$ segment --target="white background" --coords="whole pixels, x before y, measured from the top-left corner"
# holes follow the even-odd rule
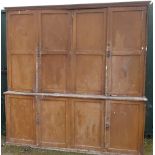
[[[73,1],[69,0],[2,0],[0,1],[1,7],[2,10],[5,7],[20,6],[33,6],[38,5],[36,6],[41,5],[55,5],[70,4],[75,4],[90,3],[102,3],[117,2],[127,2],[136,1],[134,0],[73,0],[75,1],[71,0]],[[135,0],[138,1],[142,1],[140,0]]]

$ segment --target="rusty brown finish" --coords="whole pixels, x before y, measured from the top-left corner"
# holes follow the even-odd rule
[[[76,39],[74,45],[74,53],[75,57],[74,78],[75,76],[74,83],[75,93],[79,93],[98,94],[104,94],[105,80],[105,61],[106,39],[106,9],[90,9],[88,10],[78,10],[74,12],[75,16],[74,20],[76,25],[72,25],[75,27],[75,31],[73,31],[73,33],[75,32]]]
[[[7,122],[7,141],[10,142],[18,143],[31,144],[35,145],[36,141],[35,123],[35,107],[36,109],[34,98],[29,96],[24,96],[8,95],[10,96],[6,96],[7,101],[6,105],[7,109],[6,108],[7,116],[6,114]]]
[[[137,2],[133,3],[98,4],[84,5],[38,7],[7,8],[7,46],[8,68],[8,81],[9,91],[5,92],[6,98],[6,107],[7,143],[21,144],[46,148],[60,149],[72,151],[86,150],[89,153],[106,153],[113,154],[117,153],[122,154],[143,154],[145,102],[147,100],[144,94],[145,83],[146,43],[146,28],[147,2]]]
[[[139,120],[140,118],[139,132],[142,134],[139,134],[139,143],[140,141],[139,146],[139,152],[142,154],[144,154],[144,133],[145,127],[144,129],[145,125],[145,118],[146,108],[146,104],[143,105],[145,106],[140,106],[140,111]]]
[[[40,97],[35,101],[39,104],[38,109],[36,114],[38,118],[38,122],[34,123],[35,118],[34,114],[35,110],[31,111],[31,106],[26,106],[32,103],[33,97],[28,97],[17,95],[7,95],[7,104],[9,103],[9,106],[7,105],[7,142],[23,144],[36,144],[30,140],[26,140],[29,139],[34,138],[36,132],[38,132],[39,138],[37,138],[37,146],[41,147],[68,148],[89,150],[96,151],[105,151],[129,154],[138,154],[138,152],[142,151],[143,146],[144,120],[144,112],[145,106],[144,102],[136,101],[133,102],[129,101],[119,101],[88,99],[59,98],[53,97]],[[30,111],[25,113],[21,110],[10,118],[11,111],[18,110],[21,106],[17,104],[23,104],[26,110],[27,109]],[[29,120],[30,122],[25,124],[29,124],[30,130],[25,129],[24,123],[21,125],[22,119],[24,114],[28,117],[24,121]],[[14,124],[10,119],[15,119],[13,118],[20,115],[20,121],[16,121]],[[19,128],[23,132],[16,132]],[[35,131],[37,129],[34,125],[38,126],[39,130]],[[13,108],[8,109],[11,104]],[[18,105],[16,108],[12,105]],[[33,120],[33,126],[30,120]],[[14,127],[15,123],[18,128]],[[90,121],[90,113],[92,117]],[[21,136],[26,136],[22,138]]]
[[[10,104],[8,102],[8,98],[6,94],[5,96],[5,105],[6,109],[5,107],[6,117],[6,141],[9,141],[10,137],[10,129],[11,131],[10,122],[10,116],[9,118],[10,110]]]
[[[68,92],[68,77],[69,77],[68,73],[69,67],[68,69],[69,64],[70,44],[71,39],[70,28],[71,15],[70,12],[66,11],[56,10],[58,11],[52,11],[42,10],[40,15],[41,21],[41,69],[40,67],[41,73],[41,91],[44,92]]]
[[[144,136],[144,119],[142,119],[144,115],[145,104],[144,103],[142,104],[139,102],[129,103],[131,102],[125,101],[127,102],[117,101],[111,101],[111,110],[110,114],[111,119],[110,120],[110,146],[108,150],[110,151],[114,151],[114,149],[117,153],[130,152],[134,154],[138,154],[138,152],[141,152],[143,145],[143,140],[142,140]],[[117,133],[117,134],[114,133],[118,132]]]
[[[41,128],[40,132],[41,138],[40,140],[41,146],[46,146],[53,147],[51,146],[58,147],[67,147],[67,144],[68,140],[66,140],[70,137],[67,137],[68,127],[68,122],[67,118],[68,113],[67,112],[68,102],[66,99],[48,98],[42,98],[40,102],[40,128]]]
[[[37,40],[36,31],[36,13],[33,11],[16,11],[12,12],[7,13],[7,46],[8,66],[8,86],[11,90],[22,91],[29,91],[33,92],[35,89],[35,53]],[[25,70],[25,72],[22,71]],[[25,80],[22,79],[25,78]]]
[[[105,132],[104,133],[105,137],[104,135],[105,139],[104,141],[104,145],[106,149],[107,150],[110,146],[110,133],[109,129],[110,125],[110,119],[111,105],[109,100],[106,100],[105,103],[105,121],[104,130]]]
[[[132,104],[129,102],[113,101],[109,104],[111,104],[110,121],[110,148],[122,149],[126,149],[137,150],[138,148],[137,143],[138,145],[138,139],[139,115],[139,107],[136,103],[132,103]],[[131,138],[127,136],[131,136],[133,138]],[[126,134],[127,133],[129,134]]]
[[[108,94],[115,95],[140,96],[144,95],[144,90],[145,84],[144,86],[145,54],[146,45],[145,38],[145,32],[144,30],[146,27],[144,23],[146,23],[146,8],[144,7],[122,7],[118,8],[116,7],[114,8],[110,8],[109,11],[109,22],[110,26],[108,32],[109,38],[108,40],[109,48],[111,55],[109,58],[108,63],[108,84],[107,88]]]
[[[30,15],[34,14],[36,18],[34,24],[39,25],[35,33],[31,33],[34,37],[29,36],[35,41],[30,42],[28,38],[19,38],[23,49],[15,45],[17,44],[11,42],[10,31],[8,42],[8,53],[9,81],[8,81],[10,89],[19,91],[50,92],[96,94],[135,96],[140,96],[144,95],[144,85],[146,42],[145,36],[146,22],[146,7],[110,7],[112,8],[67,11],[65,10],[43,10],[32,12],[34,11],[13,11],[9,13],[11,15],[22,16],[27,19]],[[15,46],[15,50],[12,50],[11,44]],[[31,49],[32,44],[34,46],[31,51],[23,48]],[[31,52],[37,55],[32,58]],[[26,25],[21,25],[22,29],[25,29]],[[17,73],[17,80],[13,79]],[[10,30],[10,24],[8,24],[8,30]],[[22,72],[23,68],[26,68],[24,73]],[[36,47],[36,52],[34,52],[34,47]],[[21,80],[26,76],[26,80]],[[21,23],[25,22],[22,18]],[[35,66],[36,63],[36,68],[30,66]],[[16,25],[13,22],[12,25]],[[53,39],[53,35],[56,37]],[[83,37],[87,35],[87,38]],[[124,26],[123,22],[126,23]]]
[[[77,148],[89,149],[96,150],[101,150],[103,146],[102,141],[104,141],[104,137],[102,133],[103,132],[104,134],[104,127],[103,129],[104,123],[104,103],[98,100],[84,100],[78,99],[80,100],[73,100],[73,105],[72,110],[74,111],[72,116],[74,121],[72,123],[74,127],[72,130],[73,130],[74,142],[74,147]],[[90,121],[90,113],[92,117]]]

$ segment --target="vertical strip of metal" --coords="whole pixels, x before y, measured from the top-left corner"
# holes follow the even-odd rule
[[[110,146],[110,123],[111,109],[111,101],[110,100],[106,100],[105,109],[105,129],[104,127],[105,131],[105,147],[107,150]]]
[[[108,96],[110,95],[110,91],[111,83],[111,45],[112,47],[111,42],[111,12],[110,8],[107,8],[107,39],[106,56],[106,71],[105,88],[105,95]],[[111,102],[110,100],[106,100],[105,103],[105,147],[107,150],[110,146],[110,123],[111,107]]]
[[[66,80],[67,84],[67,88],[66,88],[69,93],[71,92],[71,83],[72,77],[71,79],[72,75],[71,64],[71,60],[72,46],[73,41],[72,37],[73,31],[73,20],[72,11],[71,9],[68,13],[70,19],[69,26],[69,33],[70,31],[69,38],[69,47],[67,55],[68,63],[67,61],[68,66],[67,71],[67,75],[69,75],[67,81]]]
[[[69,98],[70,110],[70,147],[74,147],[75,146],[74,141],[74,116],[75,118],[74,113],[74,100],[72,97],[70,100]]]
[[[143,10],[142,15],[142,19],[143,23],[145,26],[144,25],[144,30],[142,30],[142,39],[143,39],[142,43],[142,47],[143,51],[142,50],[142,55],[144,55],[144,59],[143,57],[144,61],[144,66],[141,67],[144,69],[143,72],[143,83],[144,85],[142,89],[142,94],[144,97],[145,93],[145,83],[146,79],[145,81],[146,75],[146,60],[147,46],[148,33],[147,32],[148,19],[147,12],[148,12],[147,9],[147,8]]]
[[[102,65],[104,72],[102,72],[102,80],[103,78],[101,85],[101,90],[102,88],[101,93],[103,95],[105,95],[106,89],[106,75],[107,77],[106,70],[106,51],[107,37],[107,33],[106,35],[107,31],[107,8],[104,8],[102,13],[104,14],[103,24],[105,27],[104,26],[105,36],[102,36],[106,38],[105,39],[104,41],[106,42],[102,43],[106,46],[101,50],[103,50],[102,53],[103,54],[102,57],[103,65]]]
[[[106,46],[105,59],[106,63],[105,64],[105,95],[107,95],[108,89],[108,62],[107,53],[108,39],[108,32],[109,28],[108,25],[109,27],[108,20],[109,22],[108,15],[109,15],[108,8],[107,9],[107,14],[106,23],[107,31],[106,36],[107,34],[106,39],[107,39],[106,42]]]
[[[71,92],[72,90],[71,84],[70,81],[72,81],[72,62],[71,64],[72,60],[73,44],[73,11],[71,10],[70,9],[68,13],[69,15],[70,21],[69,25],[70,23],[69,28],[70,33],[69,40],[69,49],[68,53],[69,52],[67,56],[68,58],[68,72],[69,78],[67,80],[67,91]],[[67,132],[66,134],[67,136],[66,135],[67,142],[67,147],[72,147],[72,134],[71,136],[72,131],[72,127],[71,123],[72,123],[71,117],[72,107],[72,100],[71,100],[67,98],[66,97],[67,102],[66,107],[67,105],[67,112],[66,116],[67,122],[66,120],[67,126],[66,124],[67,128]]]
[[[40,38],[41,40],[40,34],[41,30],[40,25],[41,27],[40,18],[40,13],[41,15],[40,11],[36,11],[36,20],[37,26],[36,24],[37,34],[37,43],[36,58],[36,87],[35,92],[38,93],[40,89],[40,75],[41,63],[40,65],[41,61],[41,43]],[[39,146],[40,144],[40,133],[41,135],[40,130],[40,97],[35,95],[36,109],[36,145]]]
[[[70,69],[71,73],[70,78],[70,91],[71,93],[75,93],[75,68],[76,62],[75,62],[76,60],[75,59],[76,55],[75,57],[76,42],[76,15],[75,11],[71,11],[72,19],[72,37],[71,41],[72,40],[71,44],[70,59]]]
[[[105,139],[104,134],[105,122],[104,117],[105,119],[105,104],[104,100],[101,100],[101,104],[100,102],[101,106],[100,105],[101,110],[101,123],[100,121],[101,125],[101,140],[100,138],[102,150],[104,150],[105,146],[104,141]]]
[[[107,40],[106,55],[106,78],[105,82],[106,80],[105,85],[105,95],[110,95],[111,87],[111,65],[112,57],[111,53],[112,55],[111,51],[112,49],[111,34],[111,29],[112,23],[111,19],[112,21],[111,13],[112,13],[109,7],[107,10]]]
[[[38,67],[39,53],[39,44],[38,37],[38,33],[37,31],[37,36],[36,41],[37,39],[37,43],[36,47],[37,45],[35,54],[36,64],[36,73],[35,77],[36,75],[35,84],[35,90],[34,90],[36,94],[38,91],[38,73],[39,65]],[[38,24],[38,15],[36,12],[36,18],[37,16],[36,21],[37,19],[36,23]],[[38,30],[38,29],[37,28],[37,30]]]

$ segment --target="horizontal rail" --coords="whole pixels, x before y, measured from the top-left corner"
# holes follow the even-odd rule
[[[113,100],[120,100],[135,101],[147,101],[147,98],[145,96],[141,97],[129,96],[113,96],[97,95],[92,95],[82,94],[78,94],[64,93],[66,94],[62,93],[37,93],[23,92],[11,91],[7,91],[3,93],[6,95],[18,95],[33,96],[40,96],[45,97],[43,96],[50,97],[60,97],[75,98],[93,99],[98,99]]]

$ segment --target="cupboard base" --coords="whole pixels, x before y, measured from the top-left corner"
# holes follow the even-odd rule
[[[8,144],[15,144],[41,148],[45,148],[53,150],[80,152],[99,154],[120,154],[143,155],[144,126],[145,108],[145,101],[130,101],[98,99],[80,98],[56,97],[28,95],[14,95],[8,94],[10,95],[6,95],[6,115],[7,135],[6,140]]]

